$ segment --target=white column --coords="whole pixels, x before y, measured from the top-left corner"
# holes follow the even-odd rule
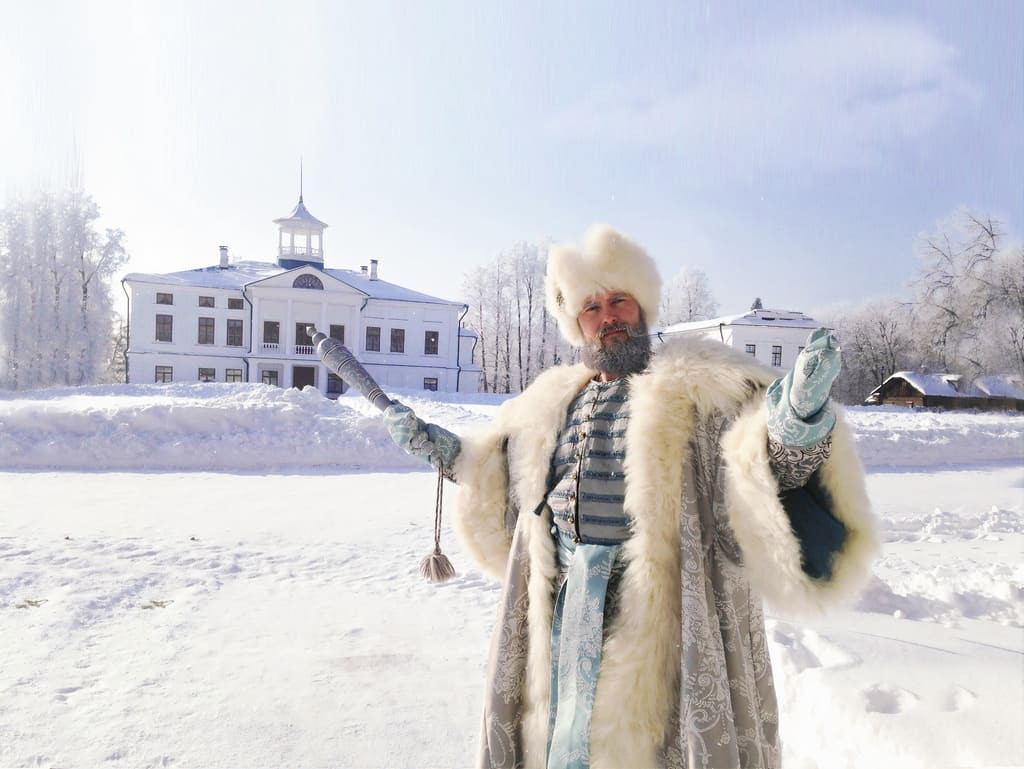
[[[293,358],[295,341],[294,336],[293,299],[287,300],[287,309],[286,313],[287,323],[286,328],[282,330],[281,339],[281,350],[289,360]]]
[[[327,301],[321,300],[321,313],[317,328],[324,334],[329,336],[330,328],[327,316]],[[322,394],[327,394],[327,382],[328,370],[324,365],[318,365],[317,387]]]

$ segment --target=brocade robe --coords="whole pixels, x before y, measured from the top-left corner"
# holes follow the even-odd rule
[[[591,722],[590,764],[594,769],[628,767],[771,767],[779,764],[778,715],[764,629],[762,598],[785,612],[816,611],[851,597],[868,576],[878,537],[850,434],[841,417],[833,433],[831,454],[804,491],[781,493],[769,463],[763,391],[777,373],[720,344],[694,339],[660,346],[646,371],[629,377],[630,418],[626,434],[625,503],[632,534],[622,547],[625,566],[615,594],[616,611],[603,632],[602,658]],[[465,437],[454,470],[460,486],[453,522],[467,550],[485,570],[504,581],[489,665],[479,765],[485,767],[544,767],[549,709],[551,623],[558,572],[550,511],[544,506],[551,463],[569,403],[595,373],[580,365],[546,370],[526,392],[504,404],[488,431]],[[804,540],[813,540],[815,526],[829,524],[829,515],[845,526],[845,539],[824,570],[808,567]]]

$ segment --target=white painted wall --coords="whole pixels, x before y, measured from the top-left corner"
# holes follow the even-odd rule
[[[772,347],[777,345],[782,347],[781,371],[787,371],[792,368],[799,352],[803,347],[812,329],[804,327],[770,326],[764,325],[725,325],[720,328],[716,327],[662,334],[665,341],[678,336],[696,336],[722,342],[729,346],[744,352],[748,343],[755,346],[754,358],[766,365],[772,366]]]
[[[243,291],[129,281],[131,294],[129,372],[130,382],[153,382],[157,365],[172,366],[174,381],[198,381],[198,368],[216,368],[216,381],[225,381],[225,369],[243,368],[243,381],[261,382],[263,369],[278,370],[280,386],[292,386],[294,366],[315,366],[315,386],[326,394],[329,374],[314,352],[296,348],[296,323],[312,323],[327,334],[332,324],[345,326],[345,344],[385,388],[423,389],[425,377],[437,379],[438,391],[476,392],[479,380],[471,359],[472,339],[464,340],[462,351],[459,346],[458,324],[461,306],[366,298],[363,294],[319,271],[307,269],[324,283],[324,290],[292,288],[295,278],[307,270],[291,272],[248,286],[242,310],[227,310],[227,297],[243,299]],[[167,314],[173,317],[172,342],[156,342],[156,314]],[[243,320],[243,346],[234,348],[226,345],[228,318]],[[198,345],[198,318],[214,317],[214,345]],[[276,321],[280,329],[276,349],[264,345],[264,321]],[[380,351],[366,351],[366,327],[380,327]],[[404,352],[391,352],[391,329],[405,330]],[[425,332],[438,332],[438,354],[425,353]],[[173,294],[173,305],[156,305],[157,292]],[[199,296],[214,296],[214,308],[198,307]],[[459,365],[474,372],[457,377]],[[243,362],[248,357],[248,373]]]

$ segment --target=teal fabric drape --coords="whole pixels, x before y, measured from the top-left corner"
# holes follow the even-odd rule
[[[613,568],[621,545],[577,544],[574,552],[566,553],[564,539],[560,549],[560,557],[569,556],[567,576],[557,595],[552,625],[551,645],[552,675],[547,769],[586,769],[589,765],[590,724],[601,661],[607,592]]]

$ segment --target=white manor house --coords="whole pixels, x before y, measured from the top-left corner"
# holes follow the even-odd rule
[[[348,388],[320,362],[305,328],[311,325],[344,343],[384,388],[477,392],[481,368],[472,359],[476,333],[459,327],[467,305],[431,296],[379,279],[376,258],[358,270],[325,268],[323,240],[326,224],[308,213],[301,196],[290,216],[274,220],[280,230],[276,262],[230,261],[227,247],[221,245],[218,265],[165,274],[131,273],[122,282],[129,297],[128,383],[183,381],[258,382],[285,387],[312,387],[333,398]]]

